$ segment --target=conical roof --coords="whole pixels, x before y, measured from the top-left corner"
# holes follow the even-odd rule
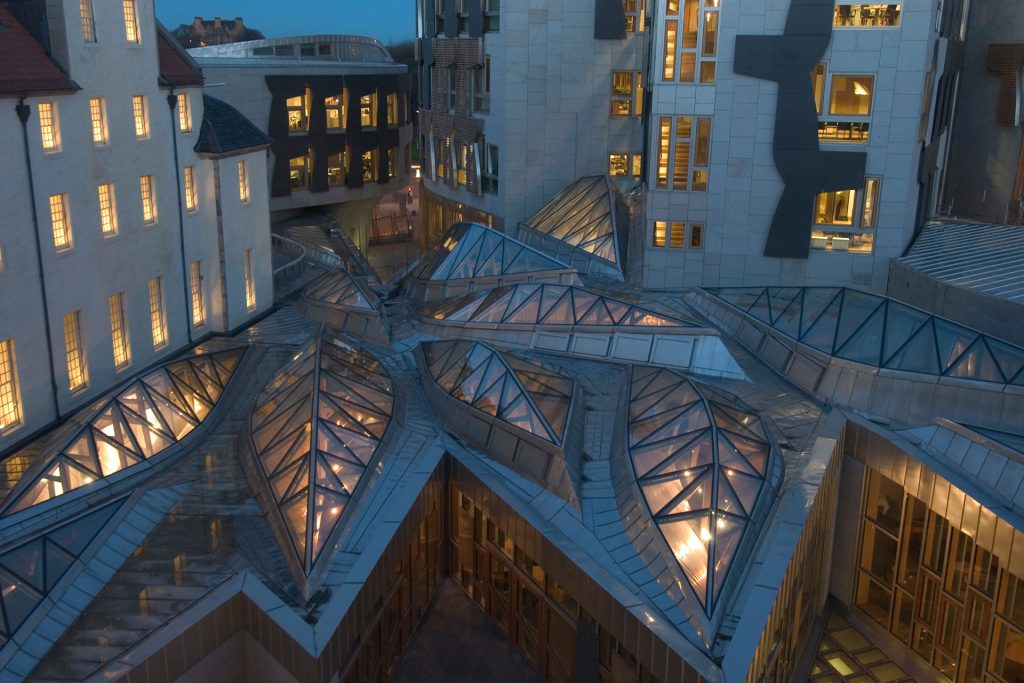
[[[276,515],[287,537],[285,545],[308,576],[352,500],[390,422],[394,399],[392,382],[383,366],[369,353],[349,345],[323,328],[272,380],[258,397],[250,419],[250,436],[262,482],[271,495]]]
[[[463,222],[454,224],[434,251],[417,270],[417,278],[425,280],[451,280],[569,269],[569,266],[509,236],[476,223]]]
[[[98,403],[91,417],[52,455],[30,470],[12,493],[7,510],[18,511],[43,502],[121,471],[155,456],[183,439],[201,423],[217,403],[246,351],[245,347],[196,355],[162,365],[148,372],[108,399]]]
[[[521,224],[525,227],[562,241],[592,257],[614,265],[620,272],[624,266],[628,212],[619,191],[606,176],[592,176],[581,178],[558,194],[535,214]]]

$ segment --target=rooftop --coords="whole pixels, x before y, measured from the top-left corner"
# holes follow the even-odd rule
[[[69,80],[67,75],[47,53],[43,46],[36,39],[19,21],[6,6],[0,3],[0,96],[17,96],[45,92],[73,91],[78,88]]]

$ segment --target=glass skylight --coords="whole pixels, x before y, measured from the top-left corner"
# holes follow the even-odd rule
[[[475,223],[455,223],[435,250],[417,271],[417,278],[425,280],[452,280],[558,270],[568,270],[570,267],[502,233]]]
[[[258,398],[251,417],[250,432],[258,463],[297,557],[308,575],[360,484],[391,419],[394,399],[392,382],[383,366],[373,356],[340,340],[324,329],[275,376]]]
[[[67,445],[46,461],[37,475],[25,487],[19,482],[12,511],[22,510],[113,474],[154,456],[183,439],[201,423],[217,403],[245,353],[245,347],[189,357],[163,365],[137,379],[111,399],[101,403],[88,423],[73,435]]]
[[[619,231],[627,229],[628,213],[624,209],[624,203],[617,190],[604,175],[581,178],[556,196],[538,212],[522,223],[526,227],[553,237],[607,262],[621,266],[624,239],[620,239]]]
[[[736,400],[669,370],[634,365],[631,378],[628,437],[629,454],[636,478],[651,514],[705,613],[710,615],[722,593],[725,581],[736,560],[741,541],[758,525],[754,512],[763,491],[777,489],[781,476],[762,420]]]
[[[336,269],[318,279],[306,288],[304,294],[307,298],[328,304],[372,311],[377,310],[369,297],[347,272]]]
[[[87,513],[69,522],[65,523],[0,554],[0,598],[4,607],[0,613],[0,646],[6,643],[65,574],[124,503],[123,498]]]
[[[423,350],[429,371],[435,383],[448,394],[480,411],[499,418],[516,427],[556,445],[562,442],[572,398],[573,380],[544,365],[506,353],[500,353],[486,344],[468,341],[423,342]]]
[[[438,305],[423,308],[424,317],[446,322],[520,324],[664,327],[696,327],[695,323],[665,315],[575,286],[547,284],[520,284],[500,287],[473,293]]]
[[[1010,344],[888,298],[844,288],[813,288],[738,288],[710,289],[709,292],[786,335],[824,353],[867,365],[911,372],[963,378],[1024,386],[1024,349]]]

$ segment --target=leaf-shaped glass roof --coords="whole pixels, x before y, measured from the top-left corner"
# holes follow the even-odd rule
[[[428,370],[434,382],[447,393],[472,407],[496,417],[526,432],[557,445],[562,444],[572,398],[573,380],[547,366],[508,353],[500,353],[488,345],[478,342],[459,340],[427,342],[422,344]]]
[[[539,211],[521,224],[525,227],[560,240],[592,256],[621,268],[623,264],[626,225],[622,224],[629,216],[623,209],[624,203],[616,187],[604,175],[581,178],[558,194]]]
[[[738,549],[746,535],[755,533],[760,521],[754,514],[761,496],[776,494],[782,467],[771,446],[763,423],[757,415],[734,399],[671,370],[642,366],[632,367],[627,436],[630,462],[649,512],[668,545],[702,611],[710,616],[718,603],[731,568],[736,564]]]
[[[731,288],[709,289],[710,293],[789,337],[827,354],[867,365],[904,371],[1024,386],[1024,349],[889,298],[845,288],[811,288]]]
[[[257,400],[250,419],[250,434],[258,466],[288,538],[287,543],[308,576],[356,492],[365,470],[370,466],[391,418],[394,400],[393,385],[384,367],[369,353],[349,345],[324,328],[270,381]]]
[[[307,298],[331,305],[342,306],[370,311],[375,311],[376,307],[371,300],[372,295],[363,290],[345,270],[336,269],[316,280],[305,289],[304,294]]]
[[[663,314],[576,286],[548,284],[517,284],[476,292],[438,304],[424,306],[420,310],[423,317],[446,322],[471,323],[492,323],[526,325],[571,325],[665,327],[697,327],[698,323]]]
[[[97,403],[92,417],[49,457],[26,473],[25,479],[19,482],[5,507],[5,511],[18,511],[43,502],[111,475],[154,456],[183,439],[203,421],[218,401],[245,353],[245,347],[188,357],[162,365],[141,376],[109,399]]]
[[[434,251],[417,270],[417,278],[425,280],[454,280],[503,275],[560,270],[569,270],[569,266],[528,246],[509,236],[476,223],[463,222],[454,224]]]

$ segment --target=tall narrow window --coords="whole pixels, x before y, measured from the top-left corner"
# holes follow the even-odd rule
[[[125,30],[126,40],[130,43],[140,43],[140,36],[138,20],[137,9],[135,0],[123,0],[123,10],[125,22]]]
[[[388,178],[394,178],[397,174],[397,147],[388,148]]]
[[[668,246],[671,248],[683,248],[685,245],[685,223],[673,221],[670,225]]]
[[[188,133],[192,131],[191,105],[190,100],[189,93],[186,92],[178,94],[177,99],[179,118],[179,129],[181,133]]]
[[[61,137],[56,103],[52,102],[40,102],[38,105],[38,112],[40,127],[42,146],[45,151],[50,152],[60,151],[61,147]]]
[[[675,79],[676,43],[678,27],[678,20],[666,20],[665,25],[663,68],[663,80],[670,81]]]
[[[692,116],[681,116],[676,119],[672,190],[688,190],[689,165],[691,148],[692,127]]]
[[[864,228],[874,228],[877,203],[878,203],[879,181],[879,177],[867,177],[865,180],[865,188],[863,201],[861,226]]]
[[[660,117],[659,128],[659,146],[657,166],[657,179],[656,184],[658,188],[667,188],[671,137],[672,121],[672,117]]]
[[[704,226],[701,224],[691,224],[690,229],[690,236],[689,247],[692,249],[700,249],[703,245],[703,234]]]
[[[104,98],[90,98],[90,114],[92,130],[92,138],[95,145],[107,145],[109,142],[105,103]]]
[[[347,161],[345,152],[339,152],[339,153],[328,156],[327,164],[328,186],[340,186],[345,183],[347,172]]]
[[[166,321],[164,309],[162,286],[162,277],[157,277],[148,280],[148,293],[151,323],[152,340],[154,348],[161,348],[167,341]]]
[[[63,315],[63,325],[69,384],[69,389],[73,392],[81,389],[88,384],[88,370],[84,347],[82,342],[80,322],[80,311],[76,310]]]
[[[145,139],[149,137],[148,110],[146,96],[142,94],[133,95],[133,105],[135,132],[137,139]]]
[[[396,93],[391,93],[386,96],[387,116],[387,124],[390,126],[396,126],[398,123],[398,98]]]
[[[301,95],[286,99],[286,109],[288,120],[288,126],[289,132],[300,132],[308,130],[308,109],[305,96]]]
[[[371,93],[360,97],[360,114],[361,126],[364,128],[372,128],[376,126],[377,114],[377,97],[376,93]]]
[[[820,115],[822,111],[824,92],[826,67],[826,63],[818,63],[812,71],[811,77],[812,81],[812,87],[815,101],[816,111]]]
[[[339,129],[343,128],[343,122],[341,98],[338,95],[325,97],[326,122],[327,129]]]
[[[119,370],[130,365],[131,355],[128,327],[126,322],[124,300],[124,291],[110,296],[108,300],[112,340],[112,349],[115,368]]]
[[[476,111],[486,113],[490,111],[491,69],[491,59],[490,55],[485,55],[483,59],[483,63],[478,67],[474,69],[473,88],[473,110]]]
[[[22,419],[21,406],[13,339],[0,340],[0,435],[21,424]]]
[[[66,192],[49,196],[49,203],[54,244],[58,251],[70,249],[73,245],[71,225]]]
[[[652,243],[652,247],[664,247],[666,243],[667,221],[654,221],[654,229]]]
[[[188,212],[192,212],[196,210],[198,206],[198,197],[195,176],[195,171],[194,166],[189,165],[184,167],[184,179],[185,207]]]
[[[201,266],[201,261],[197,260],[190,263],[189,272],[192,315],[192,321],[193,327],[197,328],[202,327],[205,323],[205,301],[203,293]]]
[[[611,101],[610,112],[611,116],[622,117],[627,117],[631,115],[634,97],[633,82],[633,72],[625,71],[627,72],[612,72],[611,77]]]
[[[489,144],[484,146],[485,157],[483,167],[482,190],[487,193],[498,194],[499,172],[499,146]]]
[[[98,190],[101,222],[101,231],[104,236],[108,237],[116,235],[118,231],[118,224],[116,208],[116,202],[114,186],[112,183],[105,183],[98,186]]]
[[[157,208],[154,191],[153,180],[151,175],[140,176],[140,188],[144,222],[147,224],[155,223],[157,219]]]
[[[246,249],[244,255],[244,267],[245,289],[246,307],[248,311],[253,311],[256,306],[256,296],[253,267],[252,249]]]
[[[697,117],[697,130],[694,154],[693,171],[691,189],[695,191],[707,191],[709,158],[710,150],[710,137],[711,119],[707,117]]]
[[[239,194],[241,204],[248,204],[250,194],[249,181],[247,173],[247,165],[245,161],[239,161],[237,165],[238,170]]]
[[[92,0],[80,0],[80,15],[82,24],[83,38],[84,42],[96,42],[95,23],[92,4]]]
[[[377,179],[377,154],[376,150],[368,150],[362,154],[362,175],[364,182],[373,181]]]

